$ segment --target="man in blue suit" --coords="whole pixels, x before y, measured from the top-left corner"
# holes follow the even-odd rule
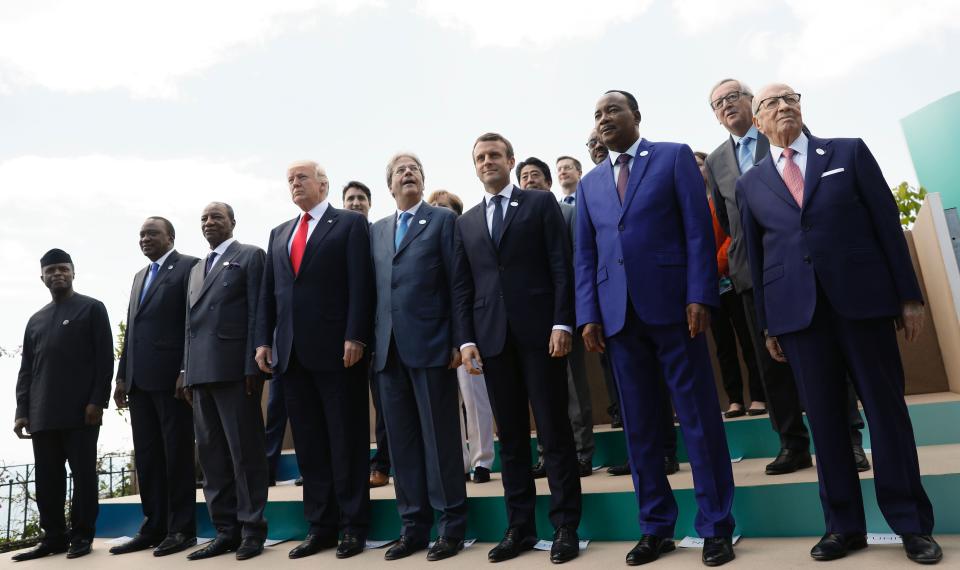
[[[705,539],[702,562],[711,567],[734,559],[731,536],[735,525],[731,512],[734,487],[730,462],[705,334],[710,322],[710,308],[719,304],[714,239],[702,178],[690,148],[676,143],[653,143],[639,137],[640,112],[635,97],[623,91],[609,91],[598,101],[595,112],[596,128],[610,155],[583,178],[577,193],[576,316],[588,351],[610,350],[610,362],[620,392],[621,410],[640,513],[641,539],[625,558],[629,565],[645,564],[674,549],[673,538],[678,509],[663,468],[663,441],[660,369],[673,399],[690,458],[699,509],[694,526]]]
[[[943,554],[932,537],[933,515],[931,504],[922,487],[913,431],[904,400],[904,379],[894,324],[905,329],[906,340],[913,340],[923,325],[922,296],[899,222],[898,210],[877,163],[861,139],[820,139],[801,132],[800,95],[787,85],[774,84],[758,91],[753,104],[754,124],[770,140],[770,155],[738,180],[736,191],[754,285],[758,323],[765,333],[767,349],[775,360],[791,363],[806,410],[815,446],[826,533],[810,553],[816,560],[832,560],[866,547],[866,528],[860,484],[847,440],[835,436],[847,428],[845,376],[850,375],[870,423],[878,503],[890,527],[901,536],[908,558],[921,563],[937,563]]]
[[[459,348],[454,346],[451,299],[453,276],[453,252],[456,215],[450,210],[431,206],[423,201],[424,172],[419,158],[410,153],[399,153],[389,161],[386,173],[388,185],[397,205],[397,211],[373,224],[370,232],[377,290],[374,371],[394,469],[397,503],[403,525],[400,540],[384,553],[387,560],[401,559],[427,547],[435,511],[439,511],[438,538],[427,554],[427,560],[439,560],[456,555],[463,547],[467,508],[460,439],[457,368],[460,364]]]

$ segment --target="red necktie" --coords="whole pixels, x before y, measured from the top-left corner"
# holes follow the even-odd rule
[[[620,166],[617,181],[617,189],[621,204],[624,204],[627,185],[630,174],[628,163],[632,157],[624,152],[618,157],[617,161]]]
[[[784,182],[797,204],[802,207],[804,184],[803,176],[797,164],[792,158],[797,152],[791,148],[785,148],[782,153],[786,160],[782,174]]]
[[[308,222],[312,219],[309,213],[305,213],[302,217],[291,245],[290,254],[290,259],[295,275],[298,274],[306,245],[308,229]]]

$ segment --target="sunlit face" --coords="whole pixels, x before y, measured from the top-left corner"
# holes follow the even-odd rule
[[[529,189],[550,190],[550,187],[543,172],[536,165],[526,165],[521,170],[519,182],[521,189],[525,190]]]
[[[751,107],[753,96],[744,93],[740,83],[736,81],[728,81],[718,86],[711,95],[711,104],[715,102],[720,106],[713,109],[718,121],[731,133],[741,137],[752,126],[752,114]],[[730,99],[738,99],[731,103]]]
[[[802,129],[802,115],[799,100],[794,105],[783,99],[774,99],[786,95],[796,94],[794,90],[786,85],[780,84],[767,86],[759,91],[756,96],[757,112],[754,117],[754,123],[760,132],[764,133],[775,146],[785,147],[792,143],[800,134]]]
[[[322,169],[317,169],[309,164],[294,164],[287,171],[288,188],[293,202],[304,211],[308,211],[325,199],[329,188],[329,182],[325,173]]]
[[[504,142],[496,140],[494,141],[481,141],[476,144],[473,150],[474,163],[478,178],[487,186],[502,189],[510,182],[510,173],[515,165],[515,158],[507,156],[507,148]]]
[[[622,93],[614,92],[605,94],[597,103],[595,110],[595,125],[601,141],[607,148],[620,152],[626,151],[639,137],[639,128],[640,116],[639,111],[630,109],[628,100]]]
[[[366,217],[368,216],[371,204],[366,194],[362,189],[355,187],[351,187],[346,190],[343,199],[345,208],[360,213]]]
[[[579,182],[581,175],[572,159],[561,159],[556,164],[558,182],[565,188],[574,187]]]
[[[422,170],[415,160],[409,157],[401,157],[394,162],[391,172],[391,192],[398,201],[402,198],[413,200],[422,198],[424,186],[424,182]]]

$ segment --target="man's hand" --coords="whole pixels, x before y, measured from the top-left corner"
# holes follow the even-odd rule
[[[767,336],[765,341],[766,347],[772,359],[778,362],[786,363],[787,359],[776,337],[771,337]]]
[[[460,352],[461,360],[470,375],[479,375],[483,374],[483,363],[477,346],[476,345],[464,347]]]
[[[362,357],[364,348],[362,344],[348,340],[344,342],[344,352],[343,357],[344,367],[347,368],[351,367],[357,363]]]
[[[24,417],[25,418],[16,418],[15,420],[14,431],[19,439],[31,439],[32,437],[29,431],[29,422],[28,418]],[[23,433],[25,429],[28,433]]]
[[[102,420],[103,408],[94,404],[88,404],[85,409],[85,425],[100,425]]]
[[[566,331],[557,329],[556,329],[551,332],[551,335],[549,341],[549,353],[552,358],[559,358],[565,356],[570,353],[572,346],[572,335]]]
[[[582,331],[582,338],[583,338],[586,350],[590,352],[597,352],[601,353],[605,352],[605,344],[602,325],[597,323],[590,323],[585,325]]]
[[[123,409],[128,407],[128,399],[124,381],[118,379],[116,382],[116,386],[114,391],[113,398],[118,409]]]
[[[183,371],[181,371],[176,380],[174,398],[185,401],[192,405],[192,396],[190,387],[185,385],[185,376]]]
[[[264,381],[262,377],[258,375],[245,375],[245,388],[247,396],[261,395]]]
[[[449,369],[457,369],[460,365],[462,361],[461,354],[459,350],[454,347],[451,352],[451,358],[450,362],[448,366]]]
[[[917,339],[924,326],[925,316],[923,305],[917,301],[909,301],[903,304],[901,317],[898,318],[896,322],[897,329],[904,329],[905,337],[908,342],[912,342]]]
[[[708,306],[698,303],[690,303],[686,308],[688,327],[690,339],[708,330],[710,326],[710,322],[711,314]]]
[[[272,351],[271,347],[265,346],[256,348],[255,361],[261,371],[265,373],[272,374],[273,370],[269,363],[272,361]]]

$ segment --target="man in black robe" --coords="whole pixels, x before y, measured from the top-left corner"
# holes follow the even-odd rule
[[[98,478],[96,470],[97,443],[103,411],[108,403],[114,358],[110,322],[103,302],[73,291],[74,268],[70,255],[59,249],[51,249],[41,259],[41,280],[51,293],[52,301],[31,317],[25,330],[21,367],[16,388],[17,404],[14,431],[22,439],[31,438],[35,456],[36,498],[40,526],[45,533],[37,547],[12,557],[16,562],[66,552],[69,559],[90,553],[98,511]],[[65,462],[69,463],[73,478],[73,493],[71,505],[71,529],[67,531],[64,509],[66,490]]]

